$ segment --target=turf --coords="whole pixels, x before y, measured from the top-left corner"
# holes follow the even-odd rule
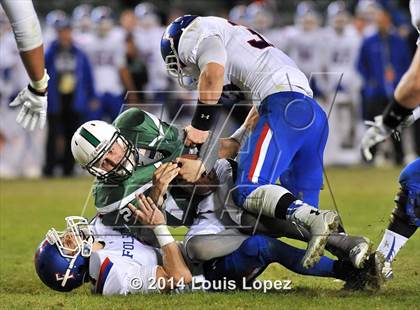
[[[394,265],[394,280],[386,284],[382,291],[375,293],[346,292],[341,290],[342,283],[328,279],[294,275],[280,266],[272,265],[261,275],[262,279],[292,279],[292,290],[284,291],[274,291],[264,294],[260,292],[202,293],[171,296],[156,295],[148,296],[104,297],[91,295],[88,285],[82,288],[67,294],[61,294],[50,291],[37,279],[33,265],[34,250],[45,234],[46,230],[58,223],[60,229],[65,215],[81,215],[90,216],[94,214],[94,210],[89,192],[92,180],[88,178],[71,179],[0,181],[0,308],[5,309],[51,309],[93,309],[202,308],[224,309],[256,307],[268,309],[275,308],[336,308],[366,309],[377,308],[414,309],[420,307],[420,275],[418,269],[420,258],[420,236],[418,232],[399,254]],[[367,169],[362,167],[353,169],[331,169],[327,170],[329,184],[321,194],[321,208],[334,208],[334,200],[342,217],[347,230],[354,234],[362,234],[370,238],[377,244],[380,240],[393,206],[393,199],[398,187],[397,180],[399,169]]]

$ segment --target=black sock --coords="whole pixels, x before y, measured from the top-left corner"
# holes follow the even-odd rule
[[[276,218],[285,220],[286,218],[287,211],[290,206],[296,199],[293,194],[289,193],[286,193],[280,198],[276,205],[275,214],[275,216]]]
[[[417,226],[409,224],[408,222],[408,218],[406,216],[402,217],[394,211],[393,214],[391,221],[387,229],[394,232],[407,238],[409,238],[414,234],[417,229]]]

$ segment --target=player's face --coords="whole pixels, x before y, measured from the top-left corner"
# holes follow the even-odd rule
[[[64,251],[66,255],[73,255],[77,252],[78,246],[76,239],[73,233],[71,232],[67,232],[61,237],[61,241],[65,249]]]
[[[338,31],[342,31],[345,27],[347,24],[347,16],[343,14],[339,14],[341,15],[337,15],[334,19],[333,25],[336,30]]]
[[[115,141],[110,149],[95,165],[95,167],[99,168],[107,172],[108,172],[120,165],[121,162],[123,161],[126,148],[125,146]]]
[[[113,23],[112,20],[105,19],[105,20],[100,21],[97,26],[98,34],[101,36],[105,36],[111,31],[113,27]]]
[[[61,46],[65,48],[69,48],[71,46],[72,40],[72,32],[70,28],[65,28],[58,31],[58,38]]]

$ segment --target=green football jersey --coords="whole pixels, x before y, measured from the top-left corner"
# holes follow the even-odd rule
[[[97,212],[100,216],[104,224],[123,228],[133,224],[133,220],[131,212],[127,205],[130,202],[136,204],[135,195],[147,191],[152,185],[152,177],[154,172],[161,163],[169,162],[183,154],[190,152],[189,148],[184,147],[183,140],[184,140],[183,131],[160,120],[152,114],[137,108],[130,108],[121,114],[113,123],[120,131],[123,136],[133,143],[139,151],[152,161],[146,164],[139,163],[131,177],[118,184],[109,184],[96,180],[93,191],[94,201]],[[175,218],[182,221],[184,216],[182,210],[171,196],[167,201],[172,202],[169,211],[167,203],[166,209],[167,213],[175,214]]]

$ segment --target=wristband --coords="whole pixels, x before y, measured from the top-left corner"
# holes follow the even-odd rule
[[[153,230],[154,233],[160,246],[160,247],[164,247],[166,245],[170,243],[175,242],[175,240],[172,236],[167,226],[163,224],[159,225],[157,225]]]
[[[44,71],[44,75],[41,80],[37,81],[30,81],[30,85],[33,89],[37,90],[37,91],[46,89],[48,86],[48,81],[50,78],[45,68]]]
[[[210,129],[214,122],[218,113],[218,105],[216,104],[207,104],[203,103],[199,100],[198,100],[196,108],[191,124],[194,128],[205,131],[207,131]]]
[[[393,100],[391,104],[387,106],[383,114],[383,124],[388,127],[392,129],[393,129],[397,128],[400,123],[408,116],[412,113],[413,109],[410,109],[402,106],[397,102],[395,98],[393,98]]]
[[[41,92],[35,89],[29,84],[28,83],[28,87],[29,91],[38,96],[46,96],[47,92],[45,91],[46,92]]]

